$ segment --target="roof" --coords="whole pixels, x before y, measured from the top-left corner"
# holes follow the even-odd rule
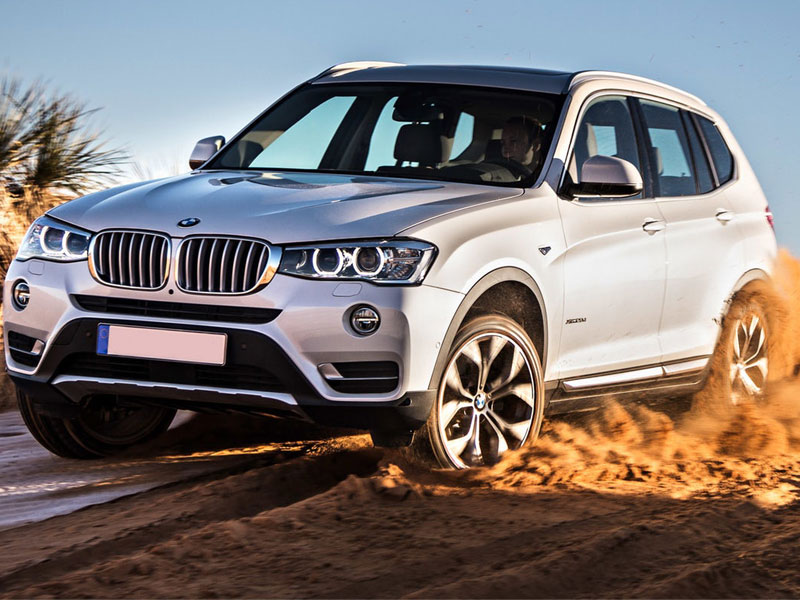
[[[672,94],[681,96],[692,103],[705,104],[702,100],[693,95],[672,86],[638,76],[608,71],[588,71],[568,72],[508,66],[442,65],[406,65],[398,63],[363,61],[339,64],[330,68],[310,81],[314,84],[374,82],[378,83],[401,82],[428,83],[440,83],[494,87],[559,94],[566,94],[575,86],[591,81],[603,80],[641,83],[657,87]]]
[[[413,66],[394,63],[368,62],[339,64],[327,70],[311,81],[315,84],[379,82],[387,83],[393,82],[440,83],[494,87],[551,93],[563,93],[572,75],[571,73],[554,71],[508,67],[425,65]]]

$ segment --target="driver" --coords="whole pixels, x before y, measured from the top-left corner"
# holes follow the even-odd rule
[[[541,126],[536,120],[524,116],[510,118],[504,125],[502,133],[502,155],[507,160],[514,161],[529,171],[533,171],[537,165],[541,148]]]

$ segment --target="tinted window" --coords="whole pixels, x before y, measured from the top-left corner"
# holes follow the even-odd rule
[[[691,157],[687,138],[678,109],[658,103],[642,100],[640,102],[650,140],[649,151],[659,189],[657,195],[665,197],[692,195],[697,193],[695,178],[691,166]]]
[[[724,184],[732,178],[733,172],[733,158],[724,140],[719,132],[713,122],[703,117],[698,116],[697,121],[699,122],[711,154],[714,165],[720,185]]]
[[[714,186],[710,168],[708,162],[705,151],[699,138],[694,125],[689,115],[684,112],[684,121],[695,166],[695,173],[697,180],[697,191],[701,194],[712,190]]]
[[[618,157],[630,162],[641,171],[637,143],[632,120],[626,99],[618,96],[606,96],[592,102],[588,107],[578,128],[573,153],[568,172],[572,182],[579,182],[580,174],[583,163],[589,158],[597,155]]]

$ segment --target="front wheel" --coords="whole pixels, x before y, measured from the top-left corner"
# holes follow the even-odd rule
[[[42,414],[31,397],[18,390],[17,395],[19,409],[25,423],[31,433],[41,445],[54,454],[66,458],[91,459],[113,455],[133,446],[146,442],[165,432],[174,418],[175,410],[151,406],[127,406],[112,399],[93,399],[80,407],[77,417],[68,419]]]
[[[453,342],[445,369],[438,386],[437,398],[427,423],[415,436],[415,443],[427,443],[435,458],[442,467],[459,469],[496,464],[506,451],[518,449],[538,436],[543,416],[544,400],[542,367],[538,354],[530,338],[518,323],[504,316],[494,315],[477,318],[462,326]]]

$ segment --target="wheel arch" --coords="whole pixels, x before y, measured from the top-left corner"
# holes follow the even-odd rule
[[[760,268],[754,268],[745,272],[736,282],[725,300],[720,313],[720,325],[727,314],[734,300],[739,293],[747,287],[754,283],[769,284],[773,278],[764,270]]]
[[[737,281],[725,299],[720,311],[718,321],[718,326],[714,348],[714,354],[716,354],[723,333],[725,321],[734,302],[738,294],[753,284],[761,284],[768,285],[771,280],[771,277],[768,272],[760,268],[754,268],[745,272]],[[710,360],[713,360],[713,355]]]
[[[454,339],[461,326],[470,319],[485,314],[496,313],[504,315],[518,322],[532,339],[540,357],[543,373],[546,365],[548,346],[548,325],[546,309],[542,293],[534,279],[526,272],[516,267],[502,267],[487,274],[477,281],[465,296],[451,320],[438,354],[429,385],[430,390],[436,388],[446,365],[448,355]]]

